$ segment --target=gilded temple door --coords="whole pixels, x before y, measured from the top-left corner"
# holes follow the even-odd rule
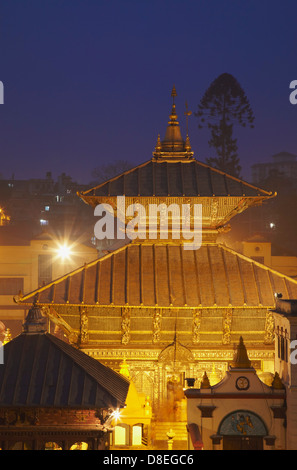
[[[223,436],[223,450],[263,450],[263,437],[268,434],[266,426],[261,417],[248,410],[235,410],[224,418],[220,424],[217,434]]]
[[[251,436],[247,437],[235,436],[224,436],[223,439],[223,450],[263,450],[263,437],[261,436]]]

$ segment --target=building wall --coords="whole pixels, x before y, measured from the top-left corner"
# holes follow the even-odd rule
[[[292,178],[297,178],[297,166],[296,155],[286,152],[282,152],[277,154],[272,157],[272,161],[265,163],[259,163],[255,164],[251,167],[252,173],[252,180],[253,184],[258,184],[262,182],[274,172],[276,171],[281,174],[287,177]]]
[[[263,433],[263,449],[270,449],[272,445],[268,445],[264,438],[270,435],[274,442],[272,447],[275,449],[286,449],[284,421],[284,418],[275,418],[271,406],[281,407],[284,403],[284,398],[273,398],[272,388],[264,384],[258,377],[255,371],[251,369],[239,369],[235,371],[228,371],[222,381],[215,386],[201,390],[190,389],[186,391],[188,415],[187,419],[188,426],[192,423],[197,424],[202,438],[204,450],[223,450],[223,437],[219,433],[221,423],[230,413],[235,413],[235,416],[239,416],[241,411],[251,414],[253,421],[253,412],[263,422],[266,429],[267,434]],[[237,379],[242,376],[247,377],[250,383],[250,387],[247,391],[237,390],[235,385]],[[205,417],[202,407],[214,407],[209,417]],[[237,431],[233,435],[244,437],[245,432]],[[193,449],[193,442],[189,439],[190,448]],[[253,429],[251,425],[249,428],[251,433],[253,436]],[[267,398],[261,398],[265,393]]]
[[[57,243],[50,239],[45,239],[41,240],[32,240],[25,245],[0,246],[0,318],[5,325],[12,330],[12,336],[14,337],[22,322],[26,313],[26,309],[16,304],[13,298],[19,294],[19,288],[25,293],[30,292],[39,287],[40,275],[40,256],[46,255],[55,262],[52,263],[50,270],[51,280],[56,279],[86,263],[92,261],[97,258],[97,251],[95,247],[79,244],[74,245],[72,249],[73,253],[70,258],[64,260],[60,258],[57,252]]]
[[[278,373],[286,387],[287,395],[287,427],[286,429],[287,449],[292,450],[297,450],[297,364],[295,364],[290,356],[296,349],[295,345],[292,349],[292,342],[297,339],[297,317],[293,314],[285,314],[274,312],[275,324],[275,369]],[[294,357],[297,357],[295,353]]]
[[[278,272],[282,273],[288,276],[295,278],[297,277],[297,257],[293,256],[273,256],[271,253],[271,242],[254,241],[256,242],[248,241],[242,243],[242,251],[244,255],[249,257],[273,269]]]

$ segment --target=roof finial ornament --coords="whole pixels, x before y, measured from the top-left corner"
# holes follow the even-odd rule
[[[245,368],[243,369],[249,368],[253,368],[251,364],[251,361],[249,360],[246,348],[244,344],[243,338],[241,335],[237,346],[233,361],[232,362],[230,366],[232,369],[241,368]]]
[[[173,125],[177,124],[178,126],[176,110],[175,99],[177,95],[176,89],[174,84],[172,90],[171,95],[173,100],[172,109],[170,116],[170,120],[168,124],[173,124]]]
[[[207,374],[205,370],[203,377],[202,376],[202,380],[200,386],[200,388],[204,389],[206,388],[210,388],[210,382]]]
[[[175,99],[177,96],[176,88],[174,84],[171,93],[172,100],[173,100],[171,112],[169,115],[169,119],[164,139],[161,141],[159,137],[152,156],[156,159],[162,158],[166,159],[167,158],[171,160],[192,159],[193,157],[193,153],[191,149],[190,141],[188,135],[185,142],[182,137],[176,109]],[[193,113],[187,110],[187,116]]]
[[[24,322],[23,327],[23,333],[32,334],[47,333],[47,321],[46,317],[42,313],[42,309],[38,306],[37,301],[37,296],[35,294],[33,304],[29,310]]]
[[[185,104],[186,109],[185,113],[184,113],[186,117],[186,135],[185,150],[187,151],[191,151],[191,147],[189,138],[188,129],[188,120],[189,116],[193,113],[188,109],[188,105],[187,100]]]
[[[155,152],[160,153],[162,150],[162,145],[160,137],[160,134],[158,134],[157,142],[155,148]]]
[[[171,95],[173,98],[173,105],[175,105],[175,101],[174,103],[175,98],[177,95],[176,89],[174,84],[172,90]]]

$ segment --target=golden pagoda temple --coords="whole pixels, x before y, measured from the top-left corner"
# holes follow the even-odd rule
[[[274,307],[276,293],[288,299],[297,299],[297,281],[273,270],[235,251],[219,242],[219,235],[227,229],[230,219],[250,207],[259,205],[275,195],[222,172],[194,159],[188,135],[183,141],[176,111],[175,98],[177,93],[173,87],[172,95],[173,103],[164,140],[159,137],[151,159],[97,186],[79,194],[83,201],[94,208],[100,204],[109,204],[117,215],[118,196],[125,196],[125,207],[140,203],[145,209],[151,204],[202,205],[202,246],[196,250],[186,250],[183,240],[174,238],[172,231],[165,240],[158,231],[156,238],[137,238],[68,274],[17,299],[20,304],[31,306],[35,300],[48,318],[63,331],[70,343],[119,372],[124,357],[129,367],[130,376],[138,391],[150,397],[154,410],[160,410],[173,394],[179,395],[187,377],[201,381],[205,373],[222,378],[233,359],[235,345],[242,336],[252,364],[258,373],[273,373],[274,355],[274,325],[271,311]],[[126,216],[125,225],[132,217]]]

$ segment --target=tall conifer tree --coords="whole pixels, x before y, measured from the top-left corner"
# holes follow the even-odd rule
[[[195,115],[199,121],[198,127],[202,128],[206,126],[210,129],[211,137],[208,144],[215,149],[217,156],[207,159],[207,163],[231,175],[238,177],[240,176],[241,167],[238,155],[237,139],[233,137],[233,125],[238,124],[244,127],[249,126],[253,129],[254,116],[248,100],[243,90],[237,80],[230,74],[224,73],[214,80],[204,94],[198,106],[198,111]]]

